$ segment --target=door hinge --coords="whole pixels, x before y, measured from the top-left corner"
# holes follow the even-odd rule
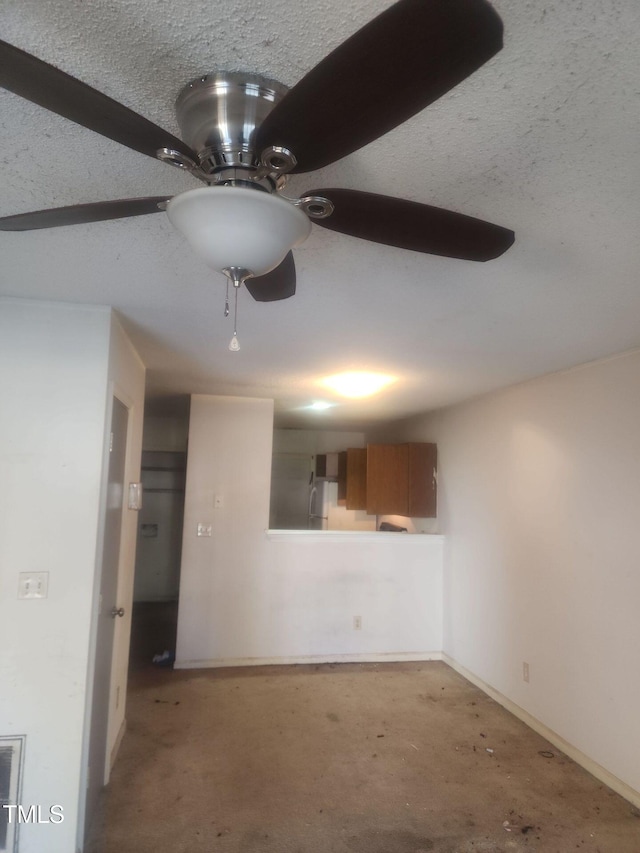
[[[113,450],[114,437],[114,433],[112,431],[110,434],[109,449],[110,454]]]

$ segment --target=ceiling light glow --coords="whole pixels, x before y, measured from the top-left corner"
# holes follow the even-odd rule
[[[319,411],[323,411],[333,407],[335,405],[330,403],[322,401],[316,401],[311,404],[308,408],[312,410]]]
[[[377,373],[362,371],[351,371],[323,378],[321,383],[343,396],[351,398],[364,398],[378,393],[391,384],[397,381],[395,377]]]

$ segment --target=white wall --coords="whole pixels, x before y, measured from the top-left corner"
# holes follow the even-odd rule
[[[440,542],[428,537],[412,537],[413,543],[366,534],[267,535],[273,408],[270,400],[196,396],[192,397],[176,665],[180,667],[317,659],[375,659],[379,656],[427,655],[440,652],[442,639],[442,587]],[[212,538],[196,537],[197,522],[213,525]],[[362,630],[354,631],[353,616],[362,617]],[[213,508],[216,493],[222,498],[222,508]]]
[[[0,305],[0,577],[0,734],[26,734],[26,743],[22,803],[42,805],[45,813],[52,804],[62,804],[66,820],[58,825],[30,824],[21,827],[20,853],[68,853],[75,850],[88,658],[102,472],[110,335],[109,309],[2,299]],[[49,594],[45,600],[17,600],[19,572],[49,571]]]
[[[442,538],[378,533],[302,533],[272,533],[264,549],[260,580],[262,601],[262,636],[259,653],[271,659],[312,660],[391,660],[439,658],[442,647]],[[354,629],[354,617],[361,619],[361,629]]]
[[[145,368],[109,308],[0,299],[0,613],[0,734],[26,734],[22,805],[41,805],[44,817],[52,804],[63,805],[65,820],[59,824],[24,824],[20,830],[20,853],[70,853],[82,835],[85,782],[86,725],[90,712],[94,623],[102,548],[100,521],[105,490],[111,395],[116,394],[130,409],[125,481],[139,479]],[[116,623],[112,685],[119,689],[120,703],[111,718],[108,751],[112,750],[123,723],[130,622],[126,619]],[[123,524],[118,599],[129,615],[138,517],[126,510]],[[34,601],[17,600],[19,572],[44,571],[49,573],[48,598]]]
[[[273,401],[269,400],[194,395],[191,404],[177,642],[177,661],[208,659],[220,656],[218,650],[222,641],[230,648],[240,639],[252,635],[260,600],[256,569],[265,529],[268,525],[273,413]],[[198,523],[212,524],[212,537],[196,537]],[[214,494],[219,496],[223,506],[214,510]]]
[[[640,669],[637,664],[640,647],[640,428],[640,353],[636,352],[534,381],[405,424],[396,431],[399,438],[437,441],[439,456],[439,522],[445,537],[445,653],[629,787],[624,793],[640,792]],[[530,665],[530,683],[523,682],[522,662]]]
[[[356,431],[319,430],[304,429],[275,429],[273,436],[273,451],[278,452],[319,454],[344,451],[351,447],[360,448],[365,446],[365,433]]]

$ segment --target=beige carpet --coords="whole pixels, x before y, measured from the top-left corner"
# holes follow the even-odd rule
[[[297,666],[187,671],[138,668],[133,672],[128,703],[128,729],[86,853],[378,853],[499,853],[513,851],[549,853],[640,853],[640,813],[442,663]]]

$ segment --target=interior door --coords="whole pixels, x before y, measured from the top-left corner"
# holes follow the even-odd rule
[[[111,427],[106,508],[100,590],[100,602],[98,620],[89,748],[89,768],[85,826],[85,834],[89,829],[105,779],[110,684],[115,620],[120,615],[116,599],[124,498],[124,485],[128,416],[128,409],[114,396]]]

